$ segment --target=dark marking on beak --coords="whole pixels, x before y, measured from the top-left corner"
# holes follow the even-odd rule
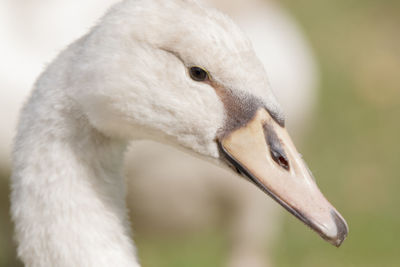
[[[272,125],[266,123],[263,125],[263,129],[266,141],[269,147],[271,156],[272,158],[278,165],[286,170],[290,169],[288,157],[287,157],[280,139],[278,137]]]
[[[301,221],[310,228],[317,232],[322,238],[326,239],[320,228],[318,227],[311,221],[301,212],[294,208],[288,204],[275,194],[269,189],[244,166],[241,164],[227,151],[225,149],[219,140],[217,140],[218,147],[223,158],[229,166],[232,166],[251,182],[268,195],[279,204],[289,212]]]
[[[339,216],[335,210],[331,210],[331,215],[336,225],[337,229],[337,238],[334,245],[337,247],[339,247],[348,235],[348,228],[341,217],[339,217]]]
[[[244,126],[254,117],[256,113],[260,108],[264,108],[278,124],[282,127],[284,127],[284,121],[282,117],[277,113],[272,111],[267,108],[263,100],[255,96],[242,91],[235,92],[231,89],[227,88],[212,79],[206,82],[211,86],[212,86],[223,103],[225,108],[226,116],[225,123],[222,129],[220,129],[218,136],[221,138],[228,135],[228,134],[237,129]]]
[[[255,115],[257,111],[260,107],[264,106],[262,101],[254,96],[245,94],[240,96],[236,95],[230,90],[226,90],[222,88],[215,89],[224,104],[226,115],[225,123],[223,127],[220,132],[220,137],[225,136],[237,129],[245,126]]]

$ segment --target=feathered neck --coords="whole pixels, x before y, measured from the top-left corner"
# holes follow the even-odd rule
[[[125,187],[122,172],[123,155],[126,145],[123,141],[108,138],[89,125],[86,118],[76,111],[73,104],[61,94],[53,92],[51,96],[46,93],[46,82],[42,81],[25,107],[21,119],[14,154],[14,171],[12,179],[12,204],[11,211],[16,227],[16,238],[19,244],[18,253],[26,266],[139,266],[130,235],[130,230],[125,202]]]

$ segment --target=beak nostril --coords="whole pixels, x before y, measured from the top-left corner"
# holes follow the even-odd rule
[[[274,161],[280,166],[286,170],[289,170],[289,163],[287,158],[278,151],[271,149],[271,155]]]
[[[280,139],[278,137],[272,125],[266,123],[263,125],[264,135],[267,143],[270,149],[270,153],[272,158],[279,166],[288,171],[290,169],[289,164],[289,162]]]
[[[287,160],[283,157],[281,155],[278,159],[278,162],[280,166],[286,169],[289,169],[289,166]]]

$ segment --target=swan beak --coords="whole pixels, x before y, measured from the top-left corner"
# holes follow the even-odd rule
[[[279,125],[264,108],[258,110],[253,118],[245,125],[235,129],[218,140],[220,150],[231,167],[241,174],[245,176],[292,214],[315,231],[324,239],[335,246],[339,247],[346,237],[348,232],[348,227],[346,221],[326,199],[318,188],[312,175],[307,166],[293,144],[285,128]]]

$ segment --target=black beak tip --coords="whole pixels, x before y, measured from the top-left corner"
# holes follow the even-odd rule
[[[340,247],[343,242],[346,238],[349,230],[346,222],[345,221],[336,211],[332,210],[331,213],[331,215],[333,219],[335,222],[337,229],[337,238],[332,242],[336,247]]]

